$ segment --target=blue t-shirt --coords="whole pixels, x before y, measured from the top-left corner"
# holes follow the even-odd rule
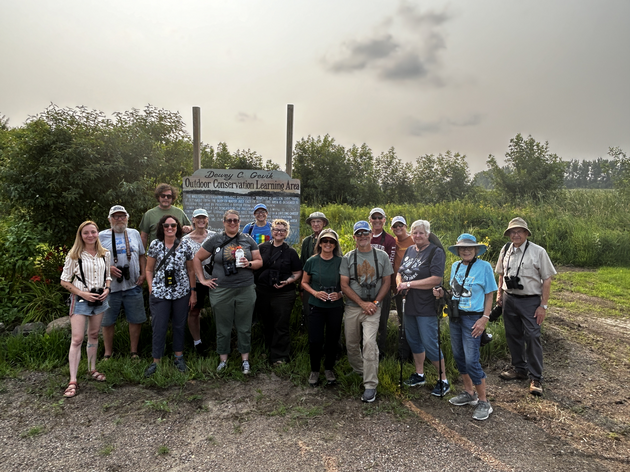
[[[451,270],[451,277],[450,284],[453,291],[453,299],[459,298],[459,309],[468,312],[484,312],[484,307],[485,295],[498,290],[491,265],[486,261],[477,259],[471,267],[466,281],[463,280],[468,266],[461,264],[456,274],[456,270],[461,261],[453,263]]]
[[[251,236],[258,245],[260,245],[265,242],[270,241],[271,237],[271,223],[267,222],[265,226],[260,227],[254,222],[246,225],[242,232]],[[250,232],[250,228],[252,228],[251,235]]]

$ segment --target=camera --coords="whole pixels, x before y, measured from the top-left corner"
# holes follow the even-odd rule
[[[90,288],[90,293],[101,295],[104,293],[104,288]],[[88,306],[102,306],[102,301],[96,300],[98,301],[88,301]]]
[[[493,336],[492,334],[488,333],[484,330],[481,336],[480,345],[480,347],[482,347],[486,345],[492,341],[493,340]]]
[[[339,291],[336,286],[325,286],[321,287],[321,290],[329,294]]]
[[[175,270],[173,269],[167,269],[169,270],[164,270],[165,284],[168,287],[177,285],[176,277],[175,276]]]
[[[522,290],[523,286],[520,282],[520,277],[516,276],[505,276],[504,279],[507,289],[516,290]]]
[[[270,285],[272,286],[279,285],[280,283],[280,271],[276,270],[269,270],[269,275]]]
[[[130,271],[129,266],[130,265],[126,264],[123,266],[116,266],[118,270],[122,271],[121,272],[121,276],[116,278],[117,283],[122,283],[123,279],[128,280],[130,279]]]
[[[235,261],[231,260],[232,261],[224,261],[223,264],[224,272],[226,277],[228,276],[235,275],[238,273]]]
[[[457,299],[453,298],[452,300],[451,298],[450,309],[450,318],[453,319],[459,319],[460,317],[458,305],[459,305],[459,299]]]

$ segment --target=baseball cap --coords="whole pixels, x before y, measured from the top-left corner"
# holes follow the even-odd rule
[[[359,231],[367,231],[371,232],[372,230],[368,222],[363,220],[356,222],[353,229],[353,235],[357,233]]]
[[[392,219],[390,227],[392,227],[397,223],[401,223],[406,226],[407,224],[405,218],[402,216],[396,216]]]
[[[206,210],[201,208],[194,210],[192,216],[193,218],[197,217],[202,216],[208,217],[208,214]]]
[[[377,207],[375,208],[374,208],[370,211],[369,216],[372,217],[372,215],[376,213],[380,213],[381,215],[386,216],[386,214],[384,210],[381,208]]]
[[[113,214],[118,213],[125,213],[126,216],[129,217],[129,215],[123,205],[115,205],[110,208],[108,218],[110,218]]]
[[[267,213],[268,211],[268,210],[265,204],[260,203],[255,206],[253,212],[254,214],[257,210],[261,209],[264,209]]]

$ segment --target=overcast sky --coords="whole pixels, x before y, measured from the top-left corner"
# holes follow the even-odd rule
[[[510,139],[518,133],[549,143],[550,149],[565,160],[605,158],[609,146],[618,146],[630,153],[630,0],[465,0],[458,1],[294,0],[104,0],[0,0],[0,113],[10,118],[10,126],[20,126],[28,116],[41,112],[51,103],[71,107],[82,105],[108,113],[151,105],[179,112],[192,130],[192,106],[202,108],[202,140],[213,146],[224,140],[232,151],[249,148],[285,167],[286,104],[295,105],[294,139],[329,134],[342,146],[368,144],[376,156],[393,146],[401,159],[409,162],[426,153],[458,152],[467,155],[472,173],[483,170],[489,153],[503,159]]]

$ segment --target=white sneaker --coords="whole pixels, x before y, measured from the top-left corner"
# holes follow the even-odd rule
[[[249,374],[250,372],[250,365],[248,361],[249,360],[243,360],[242,365],[242,373],[245,374]]]
[[[225,361],[221,361],[216,369],[217,373],[219,373],[223,371],[227,368],[227,360]]]

